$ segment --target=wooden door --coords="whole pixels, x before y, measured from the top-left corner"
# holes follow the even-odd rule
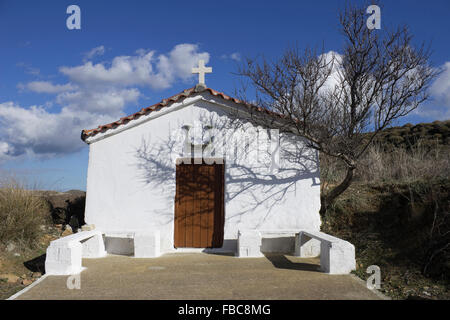
[[[175,247],[210,248],[222,247],[223,243],[224,225],[224,164],[215,164],[209,165],[204,163],[202,164],[180,164],[176,166],[176,183],[174,245]]]

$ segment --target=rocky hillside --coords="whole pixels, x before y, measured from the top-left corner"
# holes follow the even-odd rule
[[[78,190],[70,190],[66,192],[44,191],[39,191],[43,199],[44,199],[48,202],[51,217],[54,224],[70,225],[74,231],[84,224],[84,213],[86,192]]]
[[[415,125],[409,124],[397,127],[389,128],[380,133],[377,142],[390,147],[399,147],[410,148],[420,142],[421,143],[428,146],[439,145],[450,145],[450,120],[444,121],[435,121],[431,123],[420,123]]]
[[[388,183],[374,184],[356,183],[341,196],[323,220],[322,230],[347,240],[355,245],[357,260],[356,274],[365,280],[370,275],[366,273],[367,266],[374,265],[380,266],[382,279],[382,292],[396,299],[450,299],[450,179],[440,181],[418,181],[404,184]]]
[[[3,241],[0,241],[0,299],[5,299],[34,282],[45,273],[44,266],[46,249],[51,241],[63,236],[70,234],[84,223],[84,210],[85,192],[77,190],[71,190],[67,192],[43,191],[32,191],[32,196],[37,198],[43,205],[40,206],[43,211],[40,215],[32,220],[25,217],[16,219],[16,225],[14,230],[7,226],[0,224],[0,234],[7,235],[12,233],[17,234],[16,228],[29,229],[24,227],[27,224],[35,224],[35,229],[33,225],[33,232],[24,232],[22,237],[2,237]],[[26,195],[21,195],[22,199],[18,197],[14,200],[21,203],[29,200],[30,192],[26,192]]]

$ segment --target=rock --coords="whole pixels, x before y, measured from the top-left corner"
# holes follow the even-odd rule
[[[91,224],[89,225],[86,224],[82,226],[81,230],[84,231],[90,231],[95,229],[95,225],[93,224]]]
[[[9,243],[6,248],[8,252],[12,252],[16,247],[13,243]]]
[[[14,256],[18,257],[22,256],[18,253],[14,253]]]
[[[64,237],[72,234],[73,233],[67,230],[65,230],[61,235],[61,237]]]
[[[74,231],[76,231],[79,227],[79,223],[78,218],[74,215],[72,215],[70,219],[69,225],[71,226]]]
[[[66,208],[58,207],[51,209],[52,213],[51,213],[54,224],[55,223],[61,224],[66,222],[68,218],[67,212]]]
[[[22,280],[21,284],[27,286],[33,283],[33,281],[29,279],[25,279],[23,280]]]
[[[70,225],[66,225],[65,229],[61,235],[63,237],[68,235],[73,234],[72,229]]]
[[[42,273],[40,272],[33,272],[32,275],[33,278],[38,278],[42,276]]]
[[[65,224],[70,223],[72,227],[74,232],[75,232],[78,227],[85,223],[84,220],[85,198],[86,194],[84,191],[75,190],[71,190],[66,192],[51,192],[47,193],[45,197],[49,205],[51,212],[53,223],[58,224]],[[71,219],[74,214],[77,218],[77,226]]]
[[[8,283],[16,283],[20,278],[17,276],[13,274],[0,274],[0,279],[6,279]]]
[[[28,278],[27,277],[26,274],[24,274],[19,278],[24,279]]]

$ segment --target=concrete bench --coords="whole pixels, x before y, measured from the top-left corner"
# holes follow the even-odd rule
[[[94,230],[90,231],[83,231],[52,241],[47,249],[45,265],[45,272],[49,275],[68,275],[77,274],[82,271],[82,258],[97,258],[106,256],[102,232]]]
[[[249,258],[260,257],[264,256],[261,251],[262,237],[260,231],[256,230],[238,230],[237,251],[237,256],[242,258],[243,257]]]
[[[151,258],[160,256],[160,230],[153,230],[155,231],[141,232],[136,232],[134,236],[134,257],[139,258]]]
[[[109,232],[105,233],[106,249],[109,253],[124,255],[132,255],[136,258],[152,258],[160,256],[160,230],[150,230],[148,231],[126,232]]]
[[[280,252],[272,247],[271,245],[272,249],[268,248],[267,243],[264,245],[263,243],[263,239],[270,240],[277,236],[288,237],[294,237],[298,234],[299,230],[289,229],[267,230],[263,229],[263,230],[246,229],[244,230],[239,230],[238,233],[237,247],[237,251],[236,255],[239,257],[263,257],[261,250],[265,246],[266,252]],[[288,253],[294,249],[292,245],[292,249],[284,252]]]
[[[239,230],[238,235],[237,257],[264,257],[261,251],[262,239],[265,235],[274,234],[286,234],[295,236],[295,250],[294,255],[301,257],[315,257],[320,255],[320,263],[322,271],[331,274],[347,274],[356,268],[355,253],[355,249],[352,244],[344,240],[340,239],[319,231],[279,230],[273,231],[251,230]]]
[[[355,251],[355,247],[349,242],[327,234],[319,231],[300,231],[296,236],[295,255],[301,257],[314,257],[320,255],[320,265],[323,272],[331,274],[347,274],[356,269]]]
[[[134,253],[134,232],[126,232],[106,231],[105,234],[105,247],[106,251],[110,254],[121,255],[132,256]]]

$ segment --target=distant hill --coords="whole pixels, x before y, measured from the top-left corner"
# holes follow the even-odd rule
[[[450,120],[445,121],[435,121],[431,123],[421,123],[414,125],[409,123],[403,126],[388,128],[381,132],[375,141],[384,145],[389,145],[395,147],[401,147],[410,148],[420,142],[423,146],[450,145]]]

